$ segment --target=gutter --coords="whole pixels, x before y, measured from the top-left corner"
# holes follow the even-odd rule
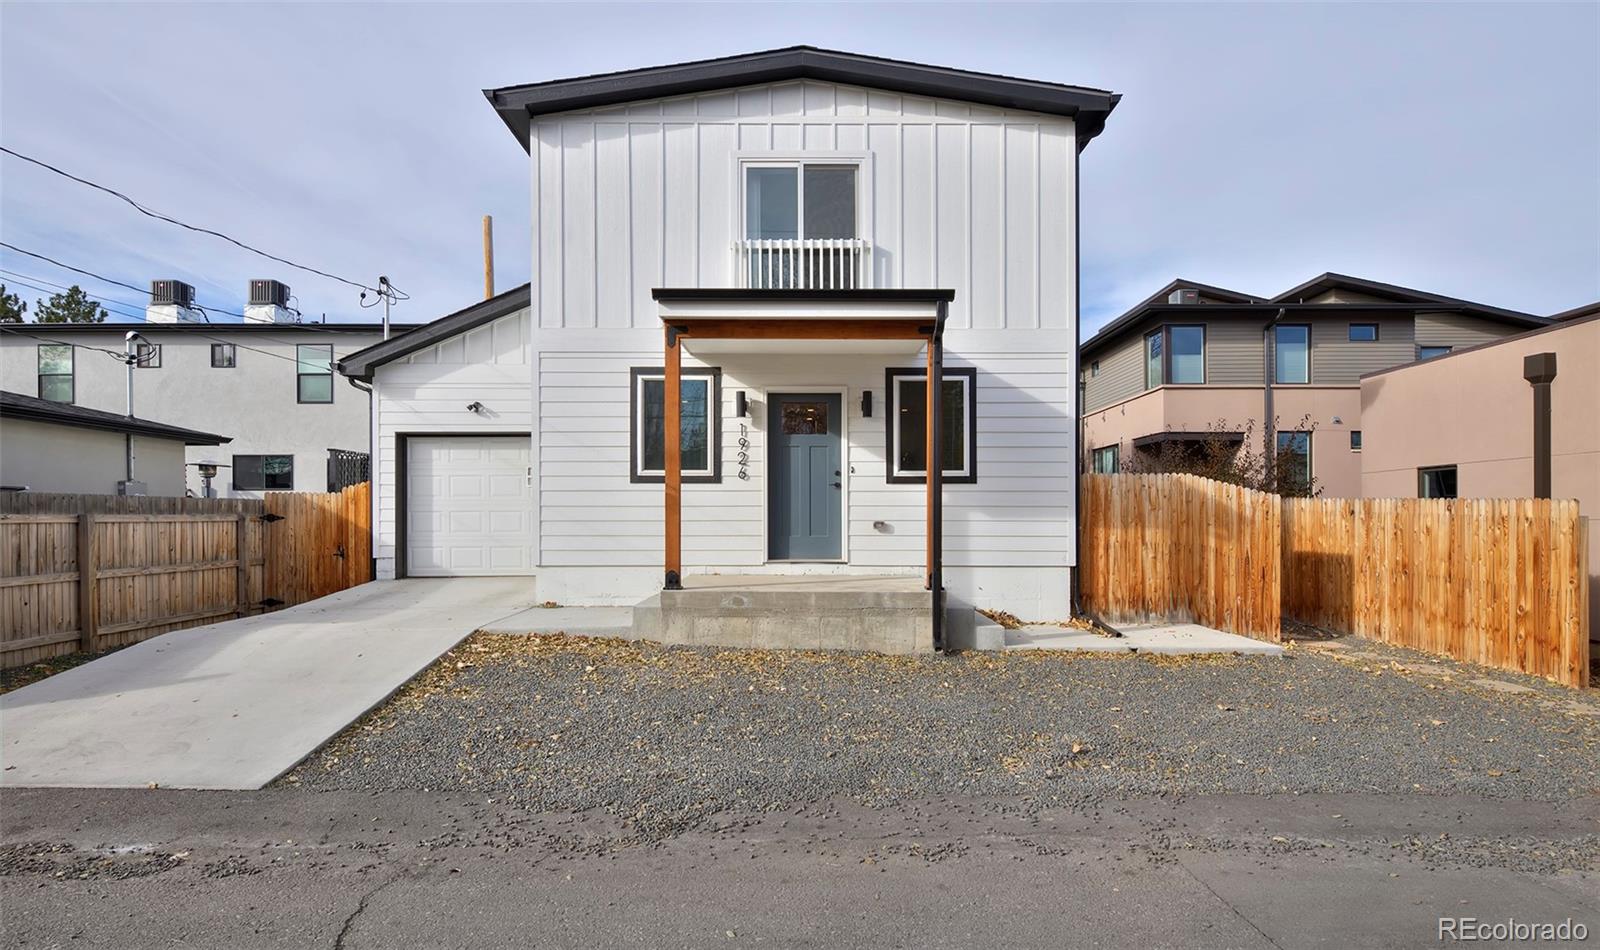
[[[1276,457],[1274,403],[1274,371],[1276,354],[1272,339],[1274,328],[1282,322],[1288,313],[1288,307],[1280,307],[1274,317],[1262,326],[1263,353],[1263,413],[1264,465],[1269,479],[1275,474]]]

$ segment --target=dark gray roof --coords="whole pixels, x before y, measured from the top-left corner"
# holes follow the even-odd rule
[[[1102,327],[1094,336],[1080,344],[1080,357],[1096,352],[1121,339],[1147,319],[1159,315],[1182,321],[1185,317],[1210,319],[1233,318],[1268,321],[1281,309],[1309,313],[1396,311],[1403,313],[1436,312],[1455,312],[1529,329],[1549,325],[1549,318],[1330,272],[1305,282],[1273,298],[1264,299],[1190,281],[1175,280]],[[1333,289],[1350,289],[1381,299],[1379,303],[1312,304],[1303,300]],[[1198,289],[1205,296],[1217,297],[1223,302],[1195,304],[1167,304],[1167,294],[1180,287]]]
[[[1553,321],[1571,320],[1600,314],[1600,300],[1591,303],[1550,315],[1549,319]]]
[[[531,305],[531,283],[526,283],[449,315],[416,327],[406,332],[348,355],[338,361],[337,366],[342,375],[370,383],[376,368],[454,335],[465,332]]]
[[[766,83],[811,79],[1075,118],[1079,151],[1103,130],[1105,120],[1121,97],[1105,90],[927,65],[801,45],[726,57],[484,90],[485,96],[525,149],[529,149],[529,129],[533,116]]]
[[[45,400],[8,391],[0,391],[0,418],[46,422],[62,425],[119,432],[181,441],[188,445],[219,445],[231,442],[230,437],[164,424],[110,412]]]

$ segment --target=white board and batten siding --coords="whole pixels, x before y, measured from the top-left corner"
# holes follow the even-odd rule
[[[382,366],[375,379],[376,481],[377,534],[374,549],[380,577],[395,576],[398,456],[398,435],[427,446],[423,436],[449,434],[463,439],[454,455],[465,465],[468,453],[483,452],[497,460],[484,474],[492,477],[482,487],[502,494],[507,488],[505,466],[506,440],[472,444],[471,438],[518,433],[514,441],[525,456],[531,456],[534,419],[530,374],[529,311],[521,310],[444,340]],[[482,572],[531,573],[534,512],[526,470],[531,461],[522,463],[521,486],[526,524],[520,535],[521,555],[498,552]],[[449,453],[442,453],[434,463],[446,466],[438,474],[449,474]],[[457,572],[466,572],[467,555],[461,555]],[[483,507],[474,501],[460,506],[467,511]],[[480,413],[466,408],[474,402],[483,404]],[[459,478],[461,492],[472,490]],[[434,573],[451,572],[447,565]],[[503,513],[496,523],[503,530]],[[423,574],[431,568],[419,565]]]
[[[978,482],[945,487],[945,563],[952,593],[1033,617],[1065,617],[1075,524],[1075,140],[1072,120],[808,81],[773,84],[538,118],[530,135],[534,198],[533,365],[539,420],[535,451],[536,553],[541,594],[567,602],[632,602],[660,584],[663,539],[661,486],[629,480],[630,368],[663,362],[657,287],[737,287],[734,241],[743,237],[741,160],[841,161],[858,164],[858,233],[872,245],[872,286],[954,289],[946,338],[948,367],[977,367]],[[885,366],[923,366],[924,356],[718,355],[703,360],[723,369],[721,483],[684,485],[683,556],[688,571],[795,570],[767,560],[765,392],[838,391],[847,416],[844,572],[921,573],[925,548],[924,488],[885,482]],[[743,390],[751,402],[747,419],[733,418],[735,392]],[[740,425],[749,443],[745,480],[738,477]],[[874,417],[861,415],[861,393],[873,393]]]

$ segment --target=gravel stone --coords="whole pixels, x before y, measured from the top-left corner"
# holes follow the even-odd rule
[[[1580,693],[1524,677],[1487,673],[1496,682],[1516,682],[1529,690],[1509,693],[1472,684],[1485,670],[1353,639],[1322,648],[1294,647],[1283,657],[1128,657],[1036,653],[917,657],[700,649],[596,639],[478,635],[465,642],[279,782],[306,789],[472,791],[537,812],[599,811],[622,820],[641,843],[676,835],[720,812],[768,812],[837,797],[874,807],[945,795],[1022,799],[1026,807],[1090,808],[1131,796],[1394,792],[1555,801],[1600,793],[1600,707],[1593,690]],[[1472,846],[1434,842],[1431,849]]]

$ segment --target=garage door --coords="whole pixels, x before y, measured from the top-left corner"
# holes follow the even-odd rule
[[[529,481],[530,450],[528,437],[414,437],[407,440],[406,573],[412,576],[514,575],[531,573],[531,511]]]

